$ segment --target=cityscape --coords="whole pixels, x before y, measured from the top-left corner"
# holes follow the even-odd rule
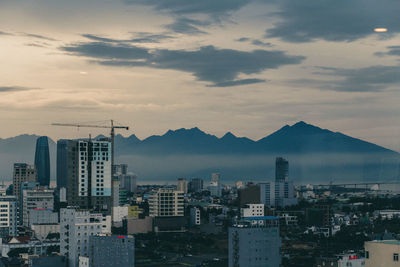
[[[0,267],[400,267],[400,0],[0,0]]]

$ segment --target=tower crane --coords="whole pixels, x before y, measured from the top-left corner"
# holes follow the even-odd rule
[[[111,129],[111,133],[110,134],[111,138],[112,154],[111,160],[112,168],[113,170],[114,168],[114,145],[115,133],[115,129],[122,129],[129,130],[129,126],[124,126],[114,125],[114,121],[112,120],[110,120],[110,126],[98,125],[83,124],[77,123],[53,123],[50,125],[57,126],[68,126],[80,128],[104,128]]]

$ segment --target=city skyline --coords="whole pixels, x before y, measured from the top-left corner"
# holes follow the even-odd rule
[[[333,5],[328,1],[316,6],[314,0],[303,1],[293,5],[288,1],[258,0],[212,2],[127,0],[123,1],[55,1],[43,0],[31,2],[5,0],[0,3],[0,54],[4,63],[0,69],[3,75],[0,88],[1,122],[8,124],[0,132],[2,138],[28,133],[61,138],[74,138],[78,132],[49,126],[53,122],[82,122],[113,118],[132,127],[135,134],[141,138],[155,134],[161,134],[170,129],[198,127],[219,137],[229,130],[237,135],[258,139],[285,125],[301,120],[398,150],[400,127],[397,105],[400,95],[398,91],[399,24],[397,19],[400,3],[390,0],[377,3],[373,1],[351,1]],[[387,32],[375,33],[374,28],[387,28]],[[82,130],[78,133],[86,137],[88,132]]]

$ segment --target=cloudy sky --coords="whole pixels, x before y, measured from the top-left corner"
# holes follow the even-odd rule
[[[113,119],[130,126],[138,137],[143,138],[153,134],[162,134],[169,129],[198,127],[219,137],[229,130],[238,135],[258,139],[285,125],[301,120],[383,145],[396,150],[400,150],[400,1],[394,0],[196,0],[0,0],[0,137],[4,138],[24,133],[32,133],[59,138],[73,138],[98,131],[49,126],[50,122],[92,122]],[[387,33],[375,33],[374,28],[387,28]]]

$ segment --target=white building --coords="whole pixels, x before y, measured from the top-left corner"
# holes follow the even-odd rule
[[[293,205],[297,205],[298,201],[297,196],[296,198],[293,182],[289,181],[283,181],[279,182],[273,182],[261,183],[259,184],[260,188],[260,200],[263,205],[270,207],[284,207]]]
[[[79,256],[89,256],[89,236],[93,236],[102,233],[111,233],[111,216],[104,216],[101,214],[93,214],[86,210],[77,210],[73,208],[67,208],[65,209],[61,209],[60,214],[60,253],[67,256],[69,260],[69,267],[77,267]]]
[[[44,187],[40,187],[33,189],[22,189],[22,215],[23,219],[22,221],[24,226],[29,226],[29,211],[33,209],[47,209],[54,210],[54,190],[48,189]]]
[[[400,240],[385,240],[381,241],[375,240],[377,241],[369,241],[364,243],[365,251],[365,267],[376,267],[380,266],[389,267],[396,267],[400,266],[399,256],[400,252]]]
[[[264,216],[264,204],[246,204],[245,207],[241,208],[241,218],[248,217],[257,217]]]
[[[40,208],[37,208],[29,210],[29,226],[33,225],[31,224],[37,224],[35,225],[42,224],[58,224],[59,222],[59,217],[57,212],[53,212],[53,210],[49,209]]]
[[[18,224],[17,219],[17,210],[18,212],[17,203],[17,198],[14,196],[0,196],[0,240],[2,238],[1,237],[10,236],[16,236],[17,234],[17,228]]]
[[[128,211],[129,207],[127,206],[121,206],[117,207],[113,207],[113,223],[122,223],[123,218],[127,218],[128,216]]]
[[[279,234],[279,220],[275,217],[259,217],[259,220],[253,220],[250,222],[243,222],[233,227],[229,228],[229,267],[278,267],[281,263],[280,249],[281,245],[281,240]]]
[[[149,215],[153,217],[160,216],[184,216],[184,192],[171,189],[160,188],[156,191],[152,192],[149,197]]]
[[[200,225],[201,223],[201,214],[200,209],[196,207],[192,207],[190,210],[190,222],[192,226]]]

